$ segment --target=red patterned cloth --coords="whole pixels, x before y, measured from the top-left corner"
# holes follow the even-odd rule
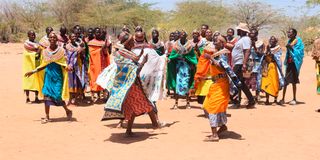
[[[136,81],[131,87],[129,91],[123,104],[123,109],[124,115],[126,120],[130,120],[132,116],[132,115],[137,116],[150,112],[153,108],[152,104],[147,98],[145,94],[142,89],[141,83],[137,80]]]

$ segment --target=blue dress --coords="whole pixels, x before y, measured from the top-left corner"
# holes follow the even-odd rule
[[[189,85],[191,77],[191,69],[189,65],[186,61],[182,60],[177,60],[176,71],[177,71],[176,80],[176,93],[181,96],[184,96],[188,94],[189,89]]]
[[[64,105],[64,101],[62,99],[61,94],[62,96],[63,80],[63,75],[61,66],[56,63],[53,62],[46,66],[45,71],[44,85],[42,91],[45,98],[45,104],[48,105],[53,105],[60,106]]]

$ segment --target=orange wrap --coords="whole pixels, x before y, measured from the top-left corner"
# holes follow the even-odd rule
[[[90,64],[89,69],[90,85],[91,91],[95,91],[95,92],[104,90],[98,85],[96,83],[97,78],[99,75],[103,70],[105,68],[110,64],[110,57],[106,47],[104,50],[103,47],[105,43],[104,41],[99,41],[95,39],[92,39],[88,44],[89,48],[90,58],[89,62]]]
[[[219,113],[226,112],[227,107],[229,102],[229,82],[227,77],[223,78],[221,78],[219,79],[215,82],[211,84],[208,95],[206,97],[203,106],[204,104],[204,109],[210,114],[215,114]],[[224,73],[223,69],[214,65],[211,65],[210,68],[210,74],[213,76],[215,76],[219,74],[224,74]]]
[[[196,90],[196,95],[206,96],[209,91],[209,87],[211,84],[212,83],[211,80],[200,80],[209,76],[210,76],[209,70],[210,68],[211,63],[209,59],[207,59],[204,57],[204,53],[211,55],[214,53],[212,45],[208,44],[204,49],[203,54],[199,57],[197,66],[197,70],[194,77],[194,87]]]

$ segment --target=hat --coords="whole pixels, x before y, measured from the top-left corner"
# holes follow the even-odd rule
[[[247,24],[245,23],[239,23],[239,24],[236,28],[236,30],[241,30],[249,33],[250,32]]]

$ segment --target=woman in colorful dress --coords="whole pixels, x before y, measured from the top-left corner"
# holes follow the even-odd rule
[[[64,100],[67,100],[69,98],[68,85],[68,75],[67,71],[71,69],[67,64],[65,56],[65,50],[61,47],[58,46],[58,39],[55,33],[51,32],[49,35],[49,41],[50,43],[48,48],[43,51],[43,60],[40,66],[39,66],[34,70],[26,73],[24,76],[29,77],[38,72],[45,69],[45,75],[44,84],[42,90],[44,96],[45,104],[44,102],[45,107],[45,111],[46,117],[42,119],[41,123],[46,123],[51,121],[49,114],[50,109],[50,105],[61,106],[65,109],[68,120],[72,121],[72,111],[68,109]]]
[[[41,52],[39,44],[35,41],[36,35],[34,31],[29,31],[27,35],[29,39],[25,41],[24,45],[23,60],[23,73],[26,73],[27,71],[34,70],[40,63],[40,56]],[[35,92],[35,103],[40,103],[38,96],[41,91],[42,85],[41,83],[42,81],[37,73],[33,75],[28,78],[24,77],[23,78],[23,90],[25,91],[26,95],[26,103],[30,103],[29,92]]]
[[[221,36],[214,37],[214,43],[215,47],[213,55],[205,54],[204,53],[204,57],[210,60],[211,63],[210,68],[210,78],[206,78],[212,80],[212,84],[210,85],[209,92],[204,101],[204,109],[207,113],[211,128],[212,135],[205,140],[208,141],[219,141],[219,134],[227,130],[227,125],[226,127],[227,119],[226,110],[228,105],[230,93],[229,95],[229,82],[228,75],[226,72],[225,64],[226,66],[228,62],[224,62],[223,58],[220,57],[225,51],[224,46],[226,43],[226,39]],[[232,70],[228,67],[230,72]],[[220,126],[219,130],[216,129]]]
[[[67,63],[68,65],[71,69],[68,73],[69,83],[69,87],[70,99],[68,104],[72,104],[76,105],[77,103],[76,99],[81,97],[85,88],[85,79],[86,75],[84,63],[83,63],[85,59],[85,48],[80,46],[81,45],[76,42],[77,36],[73,33],[69,36],[70,42],[66,46]]]
[[[277,103],[277,99],[279,91],[284,87],[284,77],[282,71],[281,57],[282,53],[281,47],[278,45],[278,41],[273,35],[269,40],[269,44],[267,47],[267,51],[266,56],[263,57],[262,67],[262,71],[261,90],[266,93],[266,100],[265,104],[268,105],[272,105],[269,101],[269,97],[270,95],[274,97],[274,103]]]
[[[89,64],[90,62],[89,69],[89,77],[90,81],[91,97],[94,103],[100,99],[100,94],[103,90],[96,82],[98,76],[110,63],[109,49],[106,43],[102,38],[101,28],[96,28],[95,31],[95,38],[88,43],[90,57],[89,55]],[[97,97],[94,97],[95,92],[97,95]]]
[[[187,40],[187,33],[183,30],[180,35],[180,39],[176,42],[172,51],[168,59],[168,83],[169,89],[171,89],[175,91],[175,105],[171,108],[173,109],[177,109],[178,107],[178,102],[179,96],[185,96],[187,100],[186,108],[191,108],[190,103],[189,95],[189,91],[192,87],[193,89],[193,84],[194,74],[196,70],[197,60],[197,58],[191,45],[190,41]]]
[[[119,39],[121,44],[117,44],[118,51],[114,53],[114,61],[117,67],[115,70],[113,79],[107,82],[108,89],[110,94],[105,107],[105,113],[101,121],[108,120],[117,119],[124,120],[128,120],[128,123],[126,133],[127,136],[133,136],[132,127],[135,117],[148,113],[151,119],[152,123],[155,128],[159,127],[159,123],[157,120],[155,112],[153,110],[153,104],[148,98],[144,92],[142,86],[139,76],[139,73],[143,66],[148,60],[148,56],[145,57],[140,64],[139,62],[140,58],[143,54],[143,49],[139,56],[138,56],[130,50],[134,47],[134,41],[132,36],[128,32],[124,32],[120,34]]]
[[[230,52],[231,53],[227,55],[228,60],[228,64],[232,67],[232,56],[231,52],[234,47],[236,42],[237,42],[237,38],[234,36],[235,32],[233,28],[229,28],[227,31],[227,37],[226,35],[227,41],[227,42],[225,46],[225,48],[227,48]]]
[[[46,35],[41,38],[39,42],[40,46],[41,44],[42,49],[46,49],[50,44],[49,39],[49,35],[52,31],[53,33],[53,28],[51,27],[47,27],[45,31],[46,31]]]
[[[287,32],[289,39],[287,45],[286,44],[287,50],[286,57],[284,62],[285,68],[285,85],[283,91],[283,95],[282,100],[278,103],[283,104],[285,103],[285,98],[287,86],[291,83],[293,88],[293,100],[288,103],[291,105],[295,105],[297,104],[296,95],[297,90],[297,86],[300,82],[299,77],[300,70],[303,62],[304,54],[304,45],[301,38],[297,36],[297,30],[292,28]]]
[[[264,45],[263,41],[258,40],[258,30],[256,29],[251,29],[249,35],[249,36],[251,40],[251,46],[249,58],[247,62],[247,68],[244,75],[245,75],[245,82],[249,89],[256,92],[256,95],[255,100],[257,101],[261,98],[259,97],[261,82],[261,66],[262,58],[264,54],[265,45]]]
[[[198,60],[197,69],[194,78],[194,91],[197,98],[199,104],[203,104],[204,100],[207,95],[209,91],[210,86],[212,82],[211,80],[207,80],[206,78],[211,76],[210,75],[209,69],[211,64],[209,59],[205,58],[205,54],[210,55],[211,55],[214,53],[215,49],[215,47],[213,43],[208,43],[204,48],[202,53]]]
[[[165,47],[164,42],[159,39],[159,31],[157,29],[153,29],[152,32],[152,39],[150,41],[151,47],[152,45],[155,51],[156,51],[159,56],[161,56],[165,54]]]

